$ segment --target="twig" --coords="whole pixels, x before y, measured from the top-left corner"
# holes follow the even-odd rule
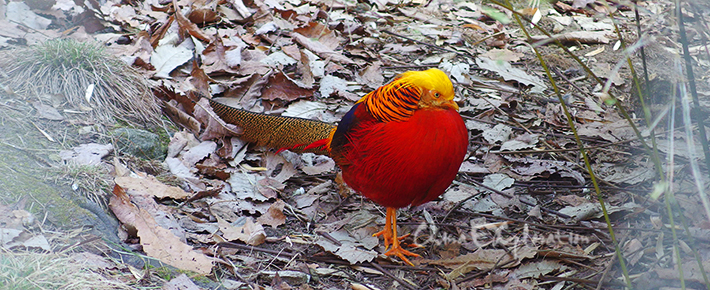
[[[394,275],[385,269],[381,266],[379,264],[370,262],[369,264],[374,268],[380,271],[386,275],[387,276],[395,280],[405,287],[409,289],[415,290],[420,288],[416,285],[409,285],[411,284]]]
[[[36,125],[34,122],[30,121],[31,124],[46,138],[51,142],[56,142],[54,138],[52,137],[47,133]]]
[[[336,239],[326,232],[321,230],[317,230],[316,233],[322,236],[327,239],[333,243],[338,246],[342,246],[342,243],[341,243]]]
[[[556,75],[564,80],[569,84],[572,86],[579,92],[593,98],[594,96],[589,92],[585,90],[583,90],[568,78],[563,74],[561,73],[557,67],[553,66],[552,65],[551,69]]]
[[[342,207],[344,203],[354,195],[356,194],[351,194],[345,197],[345,198],[341,200],[341,202],[332,209],[326,213],[325,214],[323,218],[324,218],[331,215],[331,214],[337,210],[341,207]]]

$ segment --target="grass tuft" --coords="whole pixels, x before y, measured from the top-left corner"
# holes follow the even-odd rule
[[[160,109],[152,94],[146,78],[123,62],[105,52],[104,47],[99,44],[68,39],[54,39],[35,46],[19,48],[5,52],[0,58],[0,70],[6,72],[0,78],[0,82],[22,95],[35,96],[47,94],[63,96],[73,112],[104,122],[123,121],[133,125],[149,125],[158,123],[161,115]],[[87,99],[87,92],[93,84],[93,90]]]
[[[117,279],[105,276],[91,269],[91,265],[85,265],[80,261],[78,262],[65,255],[55,254],[23,253],[0,253],[0,286],[4,289],[20,289],[24,290],[37,289],[134,289],[127,284]]]

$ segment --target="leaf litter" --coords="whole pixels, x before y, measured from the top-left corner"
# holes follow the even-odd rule
[[[116,187],[110,204],[127,237],[136,238],[145,254],[178,268],[206,275],[221,267],[235,272],[250,284],[265,285],[279,281],[289,287],[363,287],[362,280],[381,289],[415,284],[423,288],[481,286],[490,283],[504,287],[521,287],[544,277],[607,273],[610,249],[600,218],[600,206],[588,198],[589,178],[580,165],[577,144],[568,136],[567,120],[558,103],[548,99],[549,87],[520,33],[504,30],[513,27],[487,18],[478,4],[412,1],[331,2],[313,1],[236,1],[217,2],[151,1],[129,5],[107,0],[97,11],[107,20],[81,24],[69,37],[85,40],[94,38],[112,46],[110,50],[152,78],[172,121],[190,130],[173,134],[164,163],[168,171],[181,181],[180,187],[166,185],[143,171],[115,177]],[[432,66],[443,67],[457,84],[458,98],[473,141],[459,180],[438,200],[406,212],[400,223],[405,233],[423,233],[412,240],[423,243],[422,258],[412,260],[420,266],[439,270],[441,275],[404,268],[363,269],[370,263],[389,265],[372,233],[383,222],[377,207],[348,191],[339,180],[332,159],[305,154],[297,157],[248,147],[234,139],[242,130],[219,119],[204,99],[194,103],[178,96],[194,91],[219,97],[232,106],[260,112],[337,122],[360,96],[384,83],[398,72]],[[653,172],[638,153],[642,152],[633,130],[617,111],[596,99],[601,89],[581,78],[576,81],[585,91],[570,94],[575,124],[595,161],[592,165],[606,184],[650,191]],[[543,9],[543,21],[550,20],[557,39],[584,53],[594,63],[591,69],[612,80],[612,89],[622,93],[630,92],[628,69],[612,70],[619,58],[612,45],[610,21],[590,16],[604,8],[591,1],[564,1]],[[67,16],[88,7],[64,1],[47,10],[62,17],[50,18],[36,10],[11,1],[6,10],[25,13],[21,23],[37,30],[19,35],[11,19],[0,19],[0,37],[32,44],[59,34],[45,23],[69,23]],[[651,245],[659,253],[669,246],[648,233],[637,234],[624,248],[635,266],[655,271],[660,285],[676,278],[676,271],[649,263],[653,258],[638,249]],[[638,192],[618,188],[605,191],[614,220],[644,227],[645,221],[632,218],[643,211],[661,210],[634,202]],[[309,284],[308,280],[278,278],[287,272],[322,273],[321,284]],[[39,115],[56,121],[66,117],[49,106],[37,104]],[[88,34],[104,29],[141,31],[128,35],[129,41],[118,44],[124,33]],[[227,242],[253,247],[226,253],[215,249]],[[258,270],[230,267],[233,258],[258,266]],[[683,264],[690,281],[700,281],[698,269]],[[684,200],[689,212],[697,212],[698,201],[691,195]],[[689,213],[692,228],[700,233],[706,226]],[[560,70],[580,70],[572,64],[554,58]],[[82,154],[86,148],[67,153],[67,160]],[[95,164],[111,149],[85,162]],[[18,238],[17,232],[6,230],[3,237]],[[503,220],[516,221],[507,226],[491,226]],[[604,282],[621,274],[614,268]],[[645,11],[657,18],[662,12],[651,9]],[[622,10],[622,16],[629,22],[633,17]],[[551,52],[544,42],[539,48]],[[679,188],[689,185],[677,180]],[[475,273],[489,273],[483,279]]]

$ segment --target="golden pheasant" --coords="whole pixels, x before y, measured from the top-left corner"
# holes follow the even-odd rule
[[[244,131],[242,140],[277,149],[285,148],[299,152],[311,152],[331,156],[342,170],[342,175],[346,184],[365,197],[387,208],[385,229],[375,234],[384,238],[385,248],[392,246],[384,255],[395,255],[412,266],[406,256],[419,256],[402,248],[396,225],[396,208],[420,205],[436,198],[444,192],[454,179],[467,151],[468,141],[468,132],[458,111],[458,105],[453,101],[454,93],[453,85],[445,73],[437,69],[430,69],[425,71],[411,71],[403,73],[387,84],[371,92],[359,100],[342,119],[337,126],[322,122],[299,118],[274,116],[244,111],[211,101],[214,111],[225,121],[241,127]]]

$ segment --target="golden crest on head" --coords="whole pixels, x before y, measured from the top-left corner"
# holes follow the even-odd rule
[[[402,73],[398,78],[399,81],[406,82],[424,89],[427,90],[438,92],[443,100],[452,100],[454,96],[454,89],[451,81],[447,75],[442,71],[435,68],[434,68],[423,71],[410,71]]]
[[[458,110],[458,106],[453,100],[455,94],[452,82],[444,72],[438,69],[433,68],[425,71],[412,71],[403,73],[396,81],[409,84],[420,88],[420,96],[418,104],[418,108],[438,108]]]

